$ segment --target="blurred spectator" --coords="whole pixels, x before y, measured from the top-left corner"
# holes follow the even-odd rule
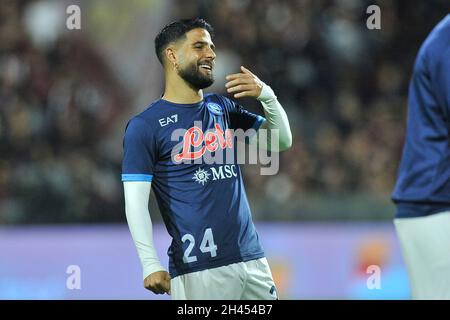
[[[81,37],[51,36],[53,41],[43,41],[46,32],[28,33],[25,28],[30,19],[54,18],[55,11],[51,5],[59,6],[58,2],[44,2],[42,7],[35,6],[36,2],[20,1],[1,1],[0,6],[0,34],[2,40],[0,46],[0,137],[1,144],[0,167],[0,223],[115,221],[123,219],[119,207],[121,194],[120,184],[116,181],[119,164],[102,147],[102,143],[111,130],[117,130],[118,124],[116,119],[126,101],[125,94],[93,46]],[[61,10],[63,17],[66,10]]]

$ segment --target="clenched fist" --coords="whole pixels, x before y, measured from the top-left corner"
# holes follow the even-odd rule
[[[158,271],[153,273],[152,273],[144,279],[144,287],[149,290],[156,294],[161,294],[168,293],[170,296],[170,282],[171,278],[168,272],[164,271]]]

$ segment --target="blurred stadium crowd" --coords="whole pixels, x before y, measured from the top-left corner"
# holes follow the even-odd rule
[[[281,155],[280,173],[276,176],[261,176],[257,166],[245,166],[246,187],[256,219],[355,219],[391,218],[392,210],[389,200],[403,143],[408,83],[416,53],[421,42],[434,25],[448,12],[448,2],[444,0],[424,1],[379,1],[382,13],[381,30],[367,30],[366,25],[366,7],[378,1],[315,1],[311,0],[287,1],[252,0],[202,1],[178,1],[172,3],[173,8],[166,22],[183,17],[200,16],[205,18],[215,27],[218,67],[220,77],[235,70],[221,70],[220,64],[245,65],[273,88],[290,117],[294,136],[294,148]],[[34,22],[31,10],[34,1],[17,1],[1,0],[0,8],[0,223],[124,222],[122,187],[120,179],[121,136],[136,100],[131,92],[147,88],[131,88],[124,83],[100,53],[99,44],[92,40],[86,30],[75,34],[59,33],[50,44],[39,42],[39,28],[46,28]],[[253,111],[262,112],[256,102],[243,100],[242,104]],[[215,86],[215,90],[225,95],[223,88]],[[157,79],[162,83],[162,74],[156,74]]]

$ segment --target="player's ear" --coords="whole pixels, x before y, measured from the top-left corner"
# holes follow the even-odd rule
[[[178,63],[177,54],[176,50],[174,46],[168,46],[164,51],[166,60],[169,67],[171,66],[175,69],[179,68],[178,67]]]

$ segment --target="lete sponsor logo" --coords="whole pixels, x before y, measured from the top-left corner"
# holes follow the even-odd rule
[[[174,160],[177,164],[185,160],[193,160],[201,158],[205,153],[206,151],[213,152],[219,149],[233,148],[233,134],[231,130],[227,129],[224,131],[219,123],[215,123],[215,130],[207,130],[205,134],[200,127],[195,126],[188,129],[184,135],[182,152],[174,156]],[[192,146],[195,151],[192,151]]]

